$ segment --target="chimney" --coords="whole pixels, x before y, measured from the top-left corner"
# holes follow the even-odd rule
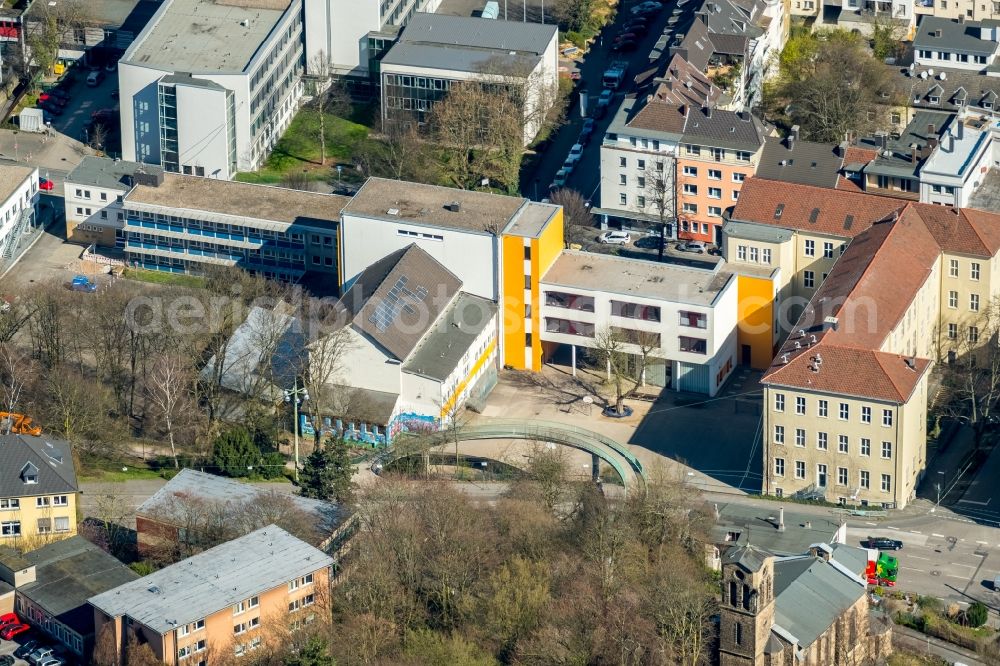
[[[953,135],[949,134],[947,138],[947,152],[954,152],[955,146],[954,141],[955,143],[955,138]]]
[[[911,149],[911,161],[913,164],[917,164],[919,160],[920,150],[918,146],[912,144]]]
[[[779,507],[779,513],[778,526],[777,528],[779,532],[784,532],[785,530],[784,515],[784,511],[783,507]]]
[[[703,106],[703,111],[706,118],[711,118],[712,116],[712,107],[710,106],[705,106],[704,108]]]
[[[794,132],[790,132],[786,138],[786,147],[791,151],[794,147],[796,137]]]
[[[714,504],[713,505],[713,510],[714,518],[717,522],[719,520],[720,516],[719,508],[717,503],[716,503]]]
[[[791,137],[796,140],[799,139],[800,130],[800,126],[796,124],[791,127],[790,134]]]
[[[956,127],[957,138],[962,141],[964,134],[964,123],[960,117],[956,117],[957,129]]]
[[[935,125],[934,123],[928,123],[927,127],[927,131],[929,135],[934,135],[936,134],[936,130]]]

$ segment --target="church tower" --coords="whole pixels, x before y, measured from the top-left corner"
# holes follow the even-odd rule
[[[722,601],[720,611],[720,635],[719,640],[720,666],[761,666],[764,662],[764,652],[770,638],[774,617],[773,572],[773,556],[753,546],[732,548],[722,560]]]

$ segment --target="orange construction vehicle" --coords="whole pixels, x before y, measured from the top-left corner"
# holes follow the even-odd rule
[[[42,430],[40,426],[34,425],[32,419],[22,414],[16,413],[0,412],[0,423],[4,426],[9,426],[11,433],[26,434],[36,436],[41,435]]]

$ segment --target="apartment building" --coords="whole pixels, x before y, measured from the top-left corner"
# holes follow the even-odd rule
[[[157,165],[170,172],[229,180],[239,171],[253,170],[262,163],[293,117],[304,90],[300,79],[304,69],[303,0],[228,0],[224,4],[208,0],[166,0],[121,58],[118,68],[123,159]]]
[[[939,66],[976,72],[991,71],[996,60],[1000,42],[1000,30],[994,21],[983,22],[966,20],[964,15],[953,19],[940,16],[922,16],[913,39],[913,62],[918,66]]]
[[[618,108],[610,125],[603,138],[600,153],[600,207],[594,208],[593,213],[601,218],[603,225],[613,224],[624,229],[659,232],[659,224],[664,223],[663,235],[667,238],[676,238],[676,154],[684,129],[686,108],[715,105],[722,93],[703,73],[675,52],[662,77],[658,78],[650,96],[627,96]]]
[[[472,82],[514,87],[513,95],[523,104],[525,145],[531,142],[543,125],[546,113],[555,101],[558,89],[558,28],[554,25],[512,22],[474,17],[427,14],[417,14],[411,19],[399,38],[380,60],[382,119],[425,124],[436,102],[442,99],[453,85]]]
[[[145,184],[154,183],[162,177],[162,168],[157,166],[91,156],[86,156],[66,177],[64,187],[64,202],[67,239],[73,242],[110,248],[123,248],[125,244],[125,213],[122,198],[139,182]]]
[[[496,384],[499,328],[495,302],[463,291],[463,282],[415,242],[371,264],[353,283],[338,303],[347,317],[346,327],[310,346],[312,363],[323,368],[323,360],[339,353],[338,365],[328,371],[327,403],[320,406],[327,422],[311,425],[345,437],[385,445],[402,430],[435,429],[451,422],[456,412],[472,397],[483,399]],[[327,345],[335,345],[339,352],[328,350]]]
[[[90,597],[139,578],[130,568],[79,535],[50,543],[38,549],[21,554],[10,548],[0,546],[0,581],[6,584],[0,594],[0,607],[5,613],[12,611],[59,643],[78,659],[86,661],[92,653],[95,641],[93,610],[87,603]]]
[[[954,359],[980,345],[979,318],[1000,287],[992,278],[1000,249],[1000,219],[995,214],[973,209],[941,206],[755,178],[748,182],[726,228],[726,252],[734,269],[752,258],[774,262],[775,329],[785,326],[791,331],[765,375],[768,465],[766,484],[770,492],[822,492],[829,498],[901,506],[909,501],[925,462],[926,373],[933,363]],[[831,418],[828,430],[817,425],[816,418]]]
[[[915,12],[919,20],[928,15],[941,18],[950,19],[974,20],[979,21],[1000,19],[1000,2],[992,0],[915,0]]]
[[[647,384],[714,396],[736,365],[736,331],[737,293],[735,276],[718,265],[713,270],[692,268],[613,256],[565,250],[545,273],[541,282],[543,327],[540,334],[548,358],[568,352],[572,373],[585,360],[607,335],[614,334],[624,341],[632,359],[630,366],[638,374],[644,351],[647,355],[643,376],[636,376]]]
[[[814,28],[840,28],[865,35],[870,37],[877,23],[891,22],[902,29],[904,39],[908,39],[913,33],[917,21],[912,0],[825,0],[810,4],[807,0],[801,0],[803,12],[808,5],[814,13],[815,19],[813,23]]]
[[[762,152],[767,132],[762,122],[749,112],[735,112],[706,107],[685,109],[687,115],[676,162],[676,175],[678,222],[678,238],[700,240],[721,245],[722,241],[721,229],[723,212],[738,200],[744,179],[754,174]]]
[[[541,368],[542,346],[537,333],[540,329],[538,281],[558,255],[563,245],[563,219],[561,207],[533,202],[523,198],[375,178],[370,178],[343,209],[339,236],[341,280],[345,293],[362,272],[388,255],[415,243],[458,278],[464,292],[498,303],[504,333],[499,341],[502,364],[521,369]]]
[[[200,273],[206,265],[237,266],[274,279],[297,281],[309,272],[328,282],[331,289],[336,289],[338,245],[337,240],[340,211],[349,200],[345,197],[275,187],[180,175],[158,171],[135,179],[135,184],[122,199],[121,206],[125,215],[123,232],[125,257],[131,264],[145,269],[179,273]]]
[[[435,12],[442,0],[304,0],[304,16],[307,68],[320,63],[327,63],[337,75],[361,78],[377,72],[377,61],[384,51],[375,45],[393,41],[397,31],[419,12]]]
[[[0,544],[23,550],[31,550],[50,542],[71,537],[77,533],[77,517],[76,513],[78,486],[70,444],[56,439],[28,435],[10,434],[0,438]]]
[[[22,234],[34,228],[37,223],[37,208],[39,196],[39,175],[37,167],[5,166],[0,167],[0,257],[7,259],[13,256],[18,247]]]
[[[134,635],[151,649],[157,660],[169,665],[207,666],[209,653],[239,657],[260,647],[267,636],[275,636],[274,627],[292,630],[314,621],[319,613],[330,612],[323,606],[329,595],[331,557],[272,524],[136,580],[91,597],[96,634],[110,626],[120,663],[127,662],[129,638]]]

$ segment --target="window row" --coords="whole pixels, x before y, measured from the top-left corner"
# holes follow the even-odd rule
[[[981,270],[981,264],[978,262],[969,262],[969,279],[976,281],[980,280]],[[949,259],[949,277],[956,278],[960,277],[960,263],[959,259]]]
[[[827,464],[819,463],[816,467],[816,473],[815,482],[818,487],[825,487],[829,485],[828,468]],[[794,459],[792,473],[794,479],[805,480],[807,473],[807,466],[805,461]],[[846,486],[850,484],[848,467],[836,467],[835,486]],[[871,490],[871,473],[867,470],[859,470],[858,475],[858,485],[860,489]],[[783,478],[786,474],[786,462],[784,458],[775,457],[773,467],[773,476]],[[888,493],[892,491],[892,475],[883,473],[880,476],[880,491]]]
[[[684,154],[688,156],[701,157],[704,153],[706,157],[719,161],[731,159],[741,162],[750,162],[753,153],[748,151],[732,150],[728,150],[721,148],[710,147],[692,144],[684,144]]]
[[[774,392],[773,411],[781,413],[786,412],[786,394],[778,392]],[[822,418],[828,417],[830,410],[830,401],[826,399],[817,399],[815,415]],[[807,415],[807,398],[803,396],[795,396],[794,405],[794,413],[798,415]],[[846,402],[839,402],[837,406],[838,419],[846,421],[850,420],[851,406]],[[872,407],[864,405],[860,407],[860,423],[871,424],[873,412]],[[891,427],[894,422],[894,409],[882,409],[882,426]]]
[[[973,312],[978,312],[980,309],[980,295],[974,293],[969,295],[969,310]],[[957,309],[959,306],[959,293],[953,290],[948,293],[948,305],[949,309]]]
[[[760,248],[753,246],[737,245],[737,260],[752,263],[758,263],[766,265],[770,265],[772,261],[772,252],[771,248]]]
[[[818,450],[828,451],[830,446],[830,438],[828,432],[818,431],[816,435],[816,446]],[[838,434],[837,439],[837,452],[843,454],[850,454],[850,441],[848,435]],[[786,444],[786,431],[784,426],[775,424],[773,432],[773,443],[782,445]],[[807,431],[802,428],[795,428],[794,433],[794,445],[803,449],[807,444]],[[859,438],[859,454],[864,457],[871,457],[871,438]],[[881,458],[886,459],[892,459],[892,441],[881,441]]]
[[[803,251],[805,256],[812,257],[816,256],[817,251],[816,240],[805,239]],[[822,254],[823,258],[834,258],[835,247],[833,242],[824,241],[822,244]],[[846,248],[846,242],[839,244],[839,254],[842,255]]]
[[[682,172],[684,176],[691,177],[698,177],[699,173],[699,168],[696,166],[687,165],[683,167]],[[707,176],[709,180],[722,180],[722,171],[717,169],[707,169]],[[744,183],[747,174],[742,173],[733,173],[730,180],[734,183]]]

